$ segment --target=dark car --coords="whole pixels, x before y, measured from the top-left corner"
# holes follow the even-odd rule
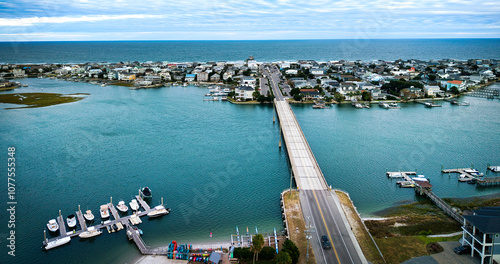
[[[465,246],[461,246],[454,248],[454,252],[459,255],[464,254],[470,253],[471,251],[471,247],[467,245],[463,245]]]
[[[325,235],[323,235],[321,239],[321,241],[323,249],[329,249],[331,248],[331,244],[327,236]]]

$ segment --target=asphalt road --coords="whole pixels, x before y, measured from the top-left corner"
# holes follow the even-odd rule
[[[314,251],[317,263],[367,263],[367,262],[361,251],[346,219],[341,210],[339,201],[336,193],[328,190],[300,190],[300,199],[303,213],[306,220],[306,226],[310,223],[314,230],[310,241]],[[264,69],[263,74],[269,77],[271,87],[275,96],[277,101],[284,101],[285,99],[278,86],[281,74],[278,70],[270,68],[270,70]],[[322,249],[320,238],[325,234],[330,240],[332,244],[332,249]]]
[[[317,263],[363,263],[364,257],[359,257],[360,252],[356,251],[356,246],[357,242],[354,237],[349,234],[350,225],[346,223],[342,217],[343,212],[335,201],[337,198],[335,193],[327,190],[301,190],[300,193],[301,206],[306,220],[306,225],[310,222],[313,229],[312,237],[310,241],[314,251]],[[332,244],[332,249],[322,249],[320,238],[324,235],[328,236]]]

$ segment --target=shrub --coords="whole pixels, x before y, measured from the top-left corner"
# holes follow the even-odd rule
[[[266,247],[265,245],[259,254],[259,260],[270,260],[274,259],[274,258],[276,254],[275,248],[267,246]]]
[[[294,264],[298,263],[298,261],[300,254],[298,247],[290,240],[286,240],[283,245],[283,247],[282,251],[287,252],[290,256],[292,259],[292,264]]]
[[[250,249],[251,248],[235,248],[233,254],[234,258],[237,258],[247,260],[252,260],[253,258],[253,254]]]

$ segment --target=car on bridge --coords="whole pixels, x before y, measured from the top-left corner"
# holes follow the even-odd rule
[[[323,235],[321,239],[321,241],[323,249],[331,249],[331,244],[327,236],[325,235]]]

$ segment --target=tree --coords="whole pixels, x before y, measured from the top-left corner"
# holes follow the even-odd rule
[[[370,92],[364,91],[362,93],[362,100],[365,101],[370,101],[372,100],[372,96],[371,96]]]
[[[430,81],[434,81],[436,79],[436,75],[431,74],[430,76],[429,74],[429,79]]]
[[[286,240],[283,245],[282,252],[284,251],[285,252],[289,254],[292,260],[292,264],[294,264],[298,263],[298,261],[300,254],[298,247],[290,240]]]
[[[264,245],[264,238],[262,234],[256,234],[252,239],[252,244],[251,251],[255,252],[254,253],[253,263],[255,264],[255,256],[257,256],[257,262],[258,260],[258,255],[262,249]]]
[[[277,255],[276,260],[278,264],[291,264],[292,262],[292,260],[289,254],[285,251],[282,251]]]
[[[290,95],[293,96],[300,94],[300,88],[294,88],[290,91]]]
[[[341,102],[345,100],[345,96],[343,96],[343,95],[339,93],[335,93],[334,96],[334,97],[337,102]]]
[[[454,95],[460,94],[460,92],[456,86],[452,86],[450,90],[453,94],[456,94]]]
[[[293,97],[295,101],[301,101],[303,97],[303,95],[299,93],[299,94],[294,95]]]

